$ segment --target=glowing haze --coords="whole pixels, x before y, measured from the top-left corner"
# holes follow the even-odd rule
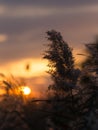
[[[24,60],[22,59],[18,61],[14,61],[7,64],[3,66],[4,65],[1,65],[0,70],[1,73],[2,71],[4,75],[8,75],[12,74],[16,76],[27,78],[29,78],[33,76],[33,77],[37,76],[41,76],[46,75],[46,72],[48,68],[47,67],[47,62],[43,61],[45,60],[39,59],[31,59],[27,58],[29,59],[24,59]],[[26,67],[28,64],[29,68],[27,69]]]

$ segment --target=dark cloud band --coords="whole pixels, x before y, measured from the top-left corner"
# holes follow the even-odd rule
[[[1,0],[0,3],[0,4],[4,4],[9,6],[12,5],[10,6],[14,5],[12,6],[19,5],[26,5],[41,6],[57,6],[55,7],[60,6],[75,6],[80,5],[91,4],[98,3],[98,0],[49,0],[51,1],[47,0]]]

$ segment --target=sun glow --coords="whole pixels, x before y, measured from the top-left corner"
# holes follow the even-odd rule
[[[43,60],[39,59],[23,59],[25,60],[21,60],[14,62],[9,63],[5,65],[0,66],[0,72],[6,75],[9,75],[10,73],[15,76],[28,78],[34,76],[45,75],[47,70],[47,62]]]
[[[31,89],[27,86],[23,86],[22,89],[23,94],[25,95],[29,95],[31,93]]]

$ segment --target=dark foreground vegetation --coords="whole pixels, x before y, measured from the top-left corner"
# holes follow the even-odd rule
[[[13,81],[9,81],[4,79],[1,82],[1,86],[4,86],[6,93],[5,95],[2,95],[2,99],[0,102],[0,130],[56,130],[98,130],[98,39],[97,37],[93,43],[89,43],[85,45],[87,51],[86,56],[86,60],[82,63],[80,68],[76,68],[75,64],[75,60],[72,53],[72,50],[64,40],[60,33],[53,30],[47,32],[47,37],[49,41],[48,46],[47,44],[47,49],[44,53],[43,58],[48,60],[49,61],[48,68],[49,66],[49,70],[48,72],[51,76],[51,78],[53,82],[48,87],[48,92],[52,93],[45,99],[25,99],[22,93],[17,93],[18,86],[20,86],[18,82],[15,82],[15,78]]]

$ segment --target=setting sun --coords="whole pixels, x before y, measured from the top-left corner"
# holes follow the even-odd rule
[[[27,86],[23,86],[25,87],[22,87],[22,91],[24,95],[29,95],[31,93],[31,89]]]

